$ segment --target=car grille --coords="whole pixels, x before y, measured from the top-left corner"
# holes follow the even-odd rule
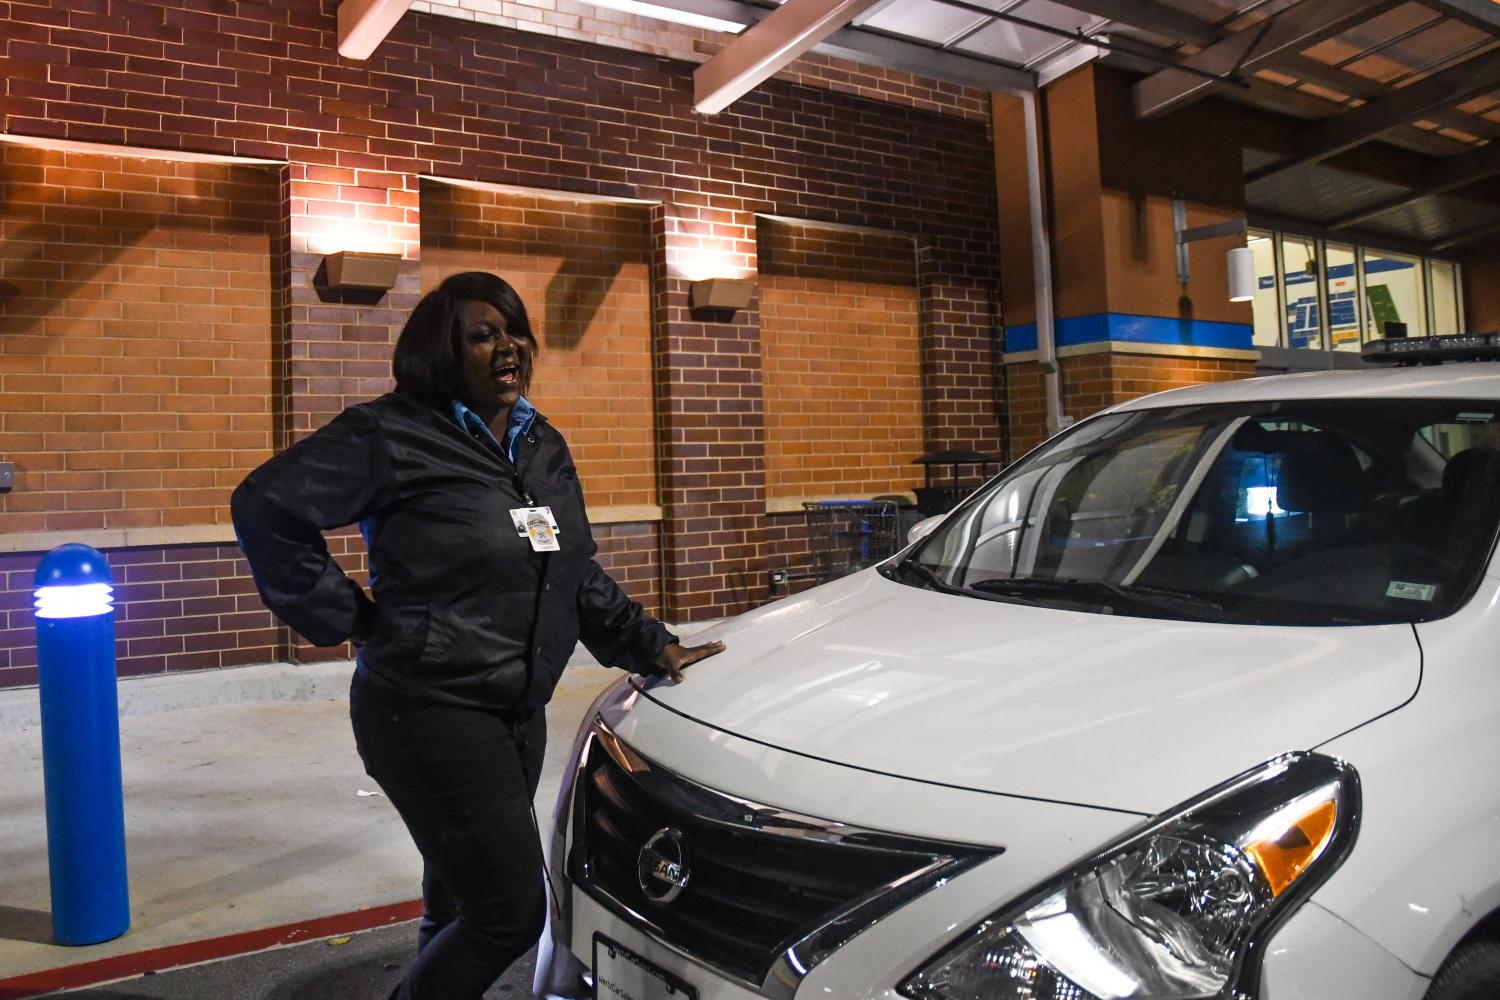
[[[791,951],[797,978],[884,913],[1000,849],[978,849],[861,830],[784,812],[717,793],[653,764],[597,725],[575,786],[573,847],[569,856],[569,877],[600,902],[682,950],[758,989],[780,959]],[[688,853],[689,879],[676,898],[661,902],[648,896],[637,876],[642,847],[660,830],[678,830]]]

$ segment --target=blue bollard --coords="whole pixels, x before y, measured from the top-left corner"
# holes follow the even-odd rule
[[[64,544],[43,557],[34,578],[44,776],[54,941],[64,945],[87,945],[118,937],[128,929],[130,920],[126,863],[114,644],[113,589],[107,564],[100,552],[81,544]]]

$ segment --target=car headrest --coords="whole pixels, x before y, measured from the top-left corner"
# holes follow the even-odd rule
[[[1500,470],[1500,452],[1493,448],[1473,447],[1456,453],[1447,462],[1443,470],[1442,489],[1445,498],[1455,502],[1461,498],[1467,486],[1478,476],[1486,476],[1493,479]]]
[[[1310,447],[1284,454],[1277,484],[1277,504],[1285,510],[1318,514],[1343,514],[1356,513],[1364,508],[1369,490],[1355,450],[1348,441],[1331,432],[1318,432],[1313,435]]]

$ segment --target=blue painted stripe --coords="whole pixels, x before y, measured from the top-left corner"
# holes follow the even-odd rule
[[[1099,313],[1085,316],[1058,319],[1055,324],[1057,347],[1064,347],[1111,341],[1233,349],[1253,349],[1253,326],[1245,324],[1109,313]],[[1006,351],[1010,353],[1037,350],[1037,329],[1035,324],[1022,324],[1006,328]]]

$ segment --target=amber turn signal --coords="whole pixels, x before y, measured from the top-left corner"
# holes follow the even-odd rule
[[[1337,817],[1337,803],[1331,799],[1319,803],[1311,810],[1293,822],[1276,838],[1259,840],[1246,846],[1245,850],[1254,860],[1265,876],[1274,896],[1280,896],[1322,852],[1332,837]]]

